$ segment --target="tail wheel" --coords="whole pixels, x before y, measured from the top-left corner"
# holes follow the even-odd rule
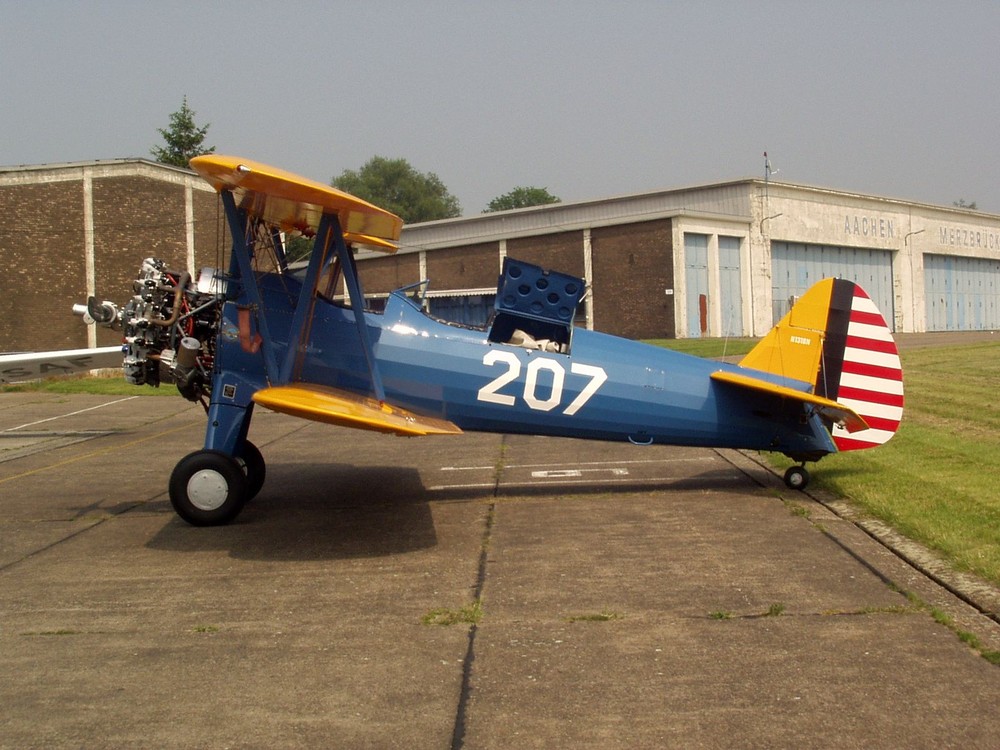
[[[804,466],[794,466],[785,471],[784,478],[784,482],[789,489],[798,490],[804,490],[808,484],[810,479],[809,473]]]
[[[251,500],[258,494],[264,483],[266,474],[266,467],[264,459],[258,448],[250,440],[245,440],[240,454],[237,459],[247,479],[247,489],[245,501]]]
[[[239,514],[247,498],[249,485],[248,477],[237,460],[222,452],[210,450],[201,450],[190,454],[179,462],[172,473],[169,484],[169,492],[171,503],[179,516],[194,526],[210,526],[227,524]]]

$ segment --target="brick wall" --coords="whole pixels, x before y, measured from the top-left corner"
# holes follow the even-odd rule
[[[182,270],[186,268],[186,234],[183,186],[138,176],[128,177],[106,177],[93,180],[95,276],[98,297],[122,304],[131,294],[133,281],[142,259],[156,256],[166,261],[168,268]],[[98,345],[110,345],[120,340],[120,333],[98,327]]]
[[[417,253],[398,255],[382,255],[359,263],[359,274],[362,280],[363,291],[366,295],[370,294],[387,293],[399,288],[419,281],[419,257]]]
[[[88,343],[88,328],[71,312],[73,304],[84,303],[87,298],[84,175],[84,167],[74,165],[47,170],[4,173],[6,184],[0,186],[0,306],[0,351],[30,351],[85,347]],[[164,166],[164,178],[157,177],[158,166],[139,162],[127,162],[110,166],[98,165],[91,170],[94,265],[97,297],[122,304],[132,296],[132,284],[143,257],[161,257],[172,267],[183,271],[187,265],[187,227],[185,211],[185,175]],[[219,266],[218,250],[228,259],[229,244],[216,194],[195,180],[193,194],[195,267]],[[98,327],[96,343],[100,346],[119,343],[121,334]]]
[[[4,217],[0,237],[0,351],[21,351],[87,346],[86,329],[71,312],[72,304],[85,301],[86,291],[82,181],[74,180],[49,183],[0,187],[0,216]]]
[[[673,257],[671,220],[662,220],[597,228],[592,231],[592,246],[594,327],[599,330],[631,338],[671,338],[675,336],[673,296],[666,295],[665,290],[673,288]]]
[[[509,257],[538,265],[548,270],[556,271],[580,277],[585,277],[584,243],[582,230],[552,234],[545,234],[508,240],[506,253]]]
[[[0,351],[34,350],[87,346],[87,328],[70,312],[72,305],[86,300],[83,167],[72,165],[61,172],[57,168],[36,179],[33,173],[15,174],[17,184],[0,185],[0,213],[5,219],[0,231]],[[97,296],[123,304],[131,295],[133,278],[143,257],[160,257],[179,271],[187,266],[187,229],[185,213],[185,175],[166,168],[160,180],[157,165],[126,163],[121,170],[103,167],[93,170],[92,195]],[[673,299],[663,292],[673,287],[670,219],[596,228],[591,231],[594,323],[597,330],[637,338],[674,336]],[[499,267],[499,241],[431,250],[424,254],[432,291],[495,288]],[[584,276],[584,231],[576,230],[507,239],[507,255],[557,271]],[[204,266],[227,268],[230,249],[223,213],[216,194],[196,183],[193,193],[195,273]],[[366,293],[383,293],[420,280],[419,253],[375,257],[360,264]],[[98,345],[117,343],[119,334],[98,328]]]
[[[456,248],[444,248],[427,252],[427,275],[431,282],[431,290],[472,289],[486,288],[495,289],[499,272],[499,248],[497,243],[488,243]]]
[[[195,274],[203,267],[217,268],[224,271],[228,269],[231,244],[223,208],[218,194],[213,191],[193,190],[193,207],[195,254]]]

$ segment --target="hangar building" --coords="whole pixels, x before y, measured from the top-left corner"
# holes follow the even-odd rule
[[[402,246],[396,255],[365,258],[366,293],[383,292],[418,279],[430,278],[429,307],[438,316],[473,323],[483,322],[492,308],[496,272],[505,254],[586,278],[592,291],[583,304],[577,324],[634,338],[763,336],[796,298],[822,277],[836,276],[856,281],[868,292],[896,332],[1000,329],[1000,215],[753,178],[744,180],[475,216],[403,227]]]
[[[497,276],[504,257],[509,256],[585,278],[591,289],[578,313],[577,324],[632,338],[761,336],[813,282],[829,275],[849,278],[865,288],[897,332],[1000,329],[1000,215],[760,179],[743,180],[472,216],[405,226],[397,255],[360,254],[364,289],[375,309],[391,290],[428,278],[427,307],[436,316],[461,323],[484,324],[492,309]],[[131,293],[131,284],[142,258],[153,255],[193,274],[204,266],[224,267],[228,246],[222,212],[212,189],[192,172],[138,158],[78,163],[0,168],[0,256],[5,272],[0,282],[0,352],[114,344],[114,333],[85,327],[68,310],[91,294],[122,303]]]

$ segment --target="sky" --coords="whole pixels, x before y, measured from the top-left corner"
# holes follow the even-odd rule
[[[1000,215],[1000,2],[957,0],[754,0],[646,1],[536,0],[349,2],[330,0],[159,2],[63,0],[0,0],[0,166],[147,157],[185,98],[218,153],[243,156],[326,182],[376,155],[405,159],[419,172],[434,173],[459,200],[466,216],[480,213],[492,199],[519,186],[544,187],[566,202],[763,176],[765,150],[776,180],[949,206],[960,199]]]

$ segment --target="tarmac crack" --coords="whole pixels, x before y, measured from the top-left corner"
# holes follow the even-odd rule
[[[492,540],[492,534],[496,518],[497,498],[504,466],[507,435],[502,435],[497,461],[495,465],[493,498],[488,507],[480,549],[474,591],[474,602],[481,604],[486,580],[488,558]],[[463,660],[461,687],[452,734],[451,750],[462,750],[464,743],[469,705],[472,689],[472,671],[475,659],[475,645],[479,622],[473,622],[469,629],[466,654]]]

